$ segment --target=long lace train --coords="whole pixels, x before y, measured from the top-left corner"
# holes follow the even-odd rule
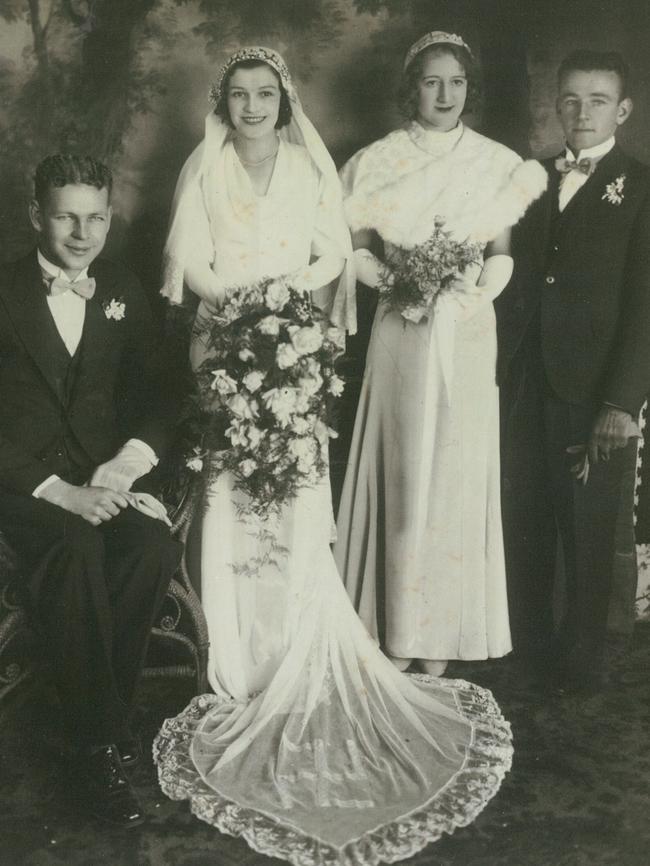
[[[257,681],[258,694],[241,685],[236,699],[224,694],[197,696],[178,717],[166,721],[153,746],[161,787],[171,799],[188,799],[196,816],[226,833],[243,837],[254,850],[291,861],[296,866],[367,866],[404,859],[456,827],[470,823],[498,789],[512,759],[511,732],[491,694],[466,682],[401,674],[381,652],[356,615],[339,576],[329,546],[329,491],[325,482],[319,488],[306,488],[290,505],[273,537],[289,551],[280,568],[231,576],[232,590],[241,593],[254,580],[257,593],[241,595],[242,605],[229,604],[227,563],[217,563],[214,598],[208,604],[211,638],[218,647],[218,671],[237,671],[249,650],[247,640],[224,638],[235,629],[265,638],[254,645],[273,650],[274,668]],[[204,524],[204,541],[211,539],[226,557],[223,514],[211,505],[214,526]],[[216,560],[211,554],[203,564],[207,576]],[[223,676],[214,678],[215,687],[226,681]],[[252,529],[235,523],[238,532]],[[266,672],[265,655],[258,664]]]
[[[261,853],[285,859],[296,866],[374,866],[382,861],[390,863],[409,857],[444,834],[471,823],[498,789],[512,761],[511,732],[490,692],[461,680],[444,680],[417,674],[403,681],[415,680],[424,706],[428,701],[453,707],[470,731],[458,767],[448,766],[451,738],[449,733],[438,755],[439,766],[447,766],[448,773],[431,773],[433,748],[420,757],[422,764],[405,784],[409,756],[399,751],[402,744],[408,750],[408,735],[401,744],[394,739],[382,758],[375,755],[374,772],[352,746],[347,754],[333,746],[342,731],[323,728],[323,706],[310,727],[319,731],[313,743],[291,741],[292,731],[304,727],[294,714],[274,718],[265,736],[251,738],[239,733],[240,724],[258,713],[263,694],[247,705],[212,695],[199,696],[177,717],[166,721],[153,746],[162,791],[173,800],[189,799],[194,815],[225,833],[243,837],[250,846]],[[228,769],[227,748],[241,736],[248,746]],[[215,750],[215,728],[229,730]],[[206,742],[211,758],[202,772],[196,767],[205,763]],[[354,732],[357,744],[368,749],[357,728]],[[268,801],[270,783],[276,802]],[[427,788],[431,794],[424,800],[420,799]]]

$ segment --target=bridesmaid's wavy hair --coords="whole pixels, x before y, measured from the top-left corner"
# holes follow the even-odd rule
[[[466,48],[450,43],[441,43],[432,45],[424,49],[417,55],[404,72],[402,81],[398,90],[397,99],[400,110],[406,118],[412,120],[416,118],[418,107],[418,87],[422,74],[425,62],[429,57],[447,54],[455,58],[464,70],[467,80],[467,96],[463,113],[478,111],[481,107],[482,95],[482,85],[479,65]]]
[[[228,107],[228,87],[234,72],[238,69],[250,69],[263,66],[271,70],[278,81],[280,92],[280,103],[278,117],[275,125],[275,129],[281,129],[291,121],[292,115],[292,110],[289,97],[278,73],[273,67],[261,60],[249,59],[234,63],[227,71],[221,84],[221,94],[213,112],[232,129],[233,125]]]

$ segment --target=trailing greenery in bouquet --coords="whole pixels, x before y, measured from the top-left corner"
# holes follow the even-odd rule
[[[332,401],[343,392],[343,382],[333,367],[341,352],[341,332],[330,326],[327,317],[304,296],[282,279],[267,279],[235,291],[196,337],[204,343],[207,358],[196,371],[197,390],[195,400],[198,412],[193,423],[197,442],[185,462],[190,470],[205,471],[208,481],[225,471],[233,473],[236,487],[245,491],[250,499],[247,511],[263,516],[285,504],[303,486],[314,486],[327,471],[329,438],[336,435],[328,425]]]
[[[381,298],[390,310],[398,312],[407,320],[416,323],[430,315],[437,298],[442,292],[453,291],[454,282],[463,274],[467,267],[481,261],[482,248],[479,244],[455,240],[449,232],[444,230],[444,220],[436,219],[433,232],[426,241],[411,248],[395,247],[386,255],[386,268],[378,287]]]

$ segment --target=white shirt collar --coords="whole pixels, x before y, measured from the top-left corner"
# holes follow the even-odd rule
[[[596,146],[581,150],[575,157],[569,146],[566,147],[566,159],[578,161],[584,158],[599,159],[606,155],[614,146],[616,141],[614,136],[611,136],[610,138]]]
[[[53,277],[62,279],[69,282],[86,279],[88,271],[88,267],[84,268],[72,281],[62,269],[49,261],[42,253],[39,248],[37,251],[37,257],[40,268]]]

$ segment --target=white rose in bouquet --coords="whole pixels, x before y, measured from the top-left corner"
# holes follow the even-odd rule
[[[332,374],[329,381],[327,389],[329,393],[335,397],[340,397],[344,390],[344,382],[337,374]]]
[[[265,433],[257,427],[252,425],[247,428],[246,434],[249,442],[252,449],[256,449],[259,445],[261,441],[264,437]]]
[[[280,318],[274,315],[269,315],[262,319],[257,323],[256,328],[263,334],[273,336],[278,336],[281,322]]]
[[[248,447],[248,440],[245,428],[239,423],[235,423],[226,430],[226,435],[229,436],[232,447]]]
[[[323,384],[323,379],[319,371],[300,378],[299,383],[302,392],[308,397],[314,396],[319,390]]]
[[[257,469],[257,464],[255,460],[249,458],[244,460],[239,463],[239,469],[243,476],[247,478]]]
[[[290,299],[290,294],[289,290],[285,284],[276,280],[267,287],[265,298],[266,304],[268,308],[274,311],[279,311],[287,304]]]
[[[296,439],[291,440],[288,447],[289,452],[297,461],[299,471],[303,474],[309,474],[313,468],[317,458],[317,447],[315,441],[311,438],[305,437],[301,437]]]
[[[268,391],[263,395],[263,400],[266,407],[273,413],[280,424],[283,428],[287,426],[295,410],[296,398],[296,394],[295,389],[285,387],[281,388],[275,388]]]
[[[310,423],[303,417],[296,417],[292,424],[292,428],[293,432],[300,436],[303,436],[310,432],[311,427]],[[298,405],[299,401],[298,399],[297,403]]]
[[[186,461],[186,466],[190,471],[198,473],[202,471],[204,463],[203,460],[203,456],[200,448],[194,447],[192,455]]]
[[[333,326],[329,326],[326,335],[327,339],[334,343],[334,344],[340,348],[344,348],[345,342],[345,331],[338,327]]]
[[[322,332],[318,326],[313,326],[309,327],[302,327],[292,333],[291,340],[294,348],[299,355],[306,355],[314,353],[322,346],[323,340]]]
[[[248,348],[243,348],[238,354],[240,361],[247,362],[255,360],[255,354]]]
[[[216,390],[221,396],[226,396],[237,392],[237,384],[227,373],[225,369],[221,369],[212,371],[213,381],[210,386],[212,390]]]
[[[258,370],[253,370],[245,375],[242,381],[244,385],[249,392],[254,393],[260,388],[265,378],[264,373]]]
[[[331,432],[330,428],[323,422],[319,419],[316,419],[314,425],[314,434],[319,443],[323,448],[327,447]]]
[[[296,398],[296,402],[295,411],[301,415],[305,415],[309,411],[310,405],[310,394],[306,391],[301,389],[298,393]]]
[[[241,419],[254,419],[254,409],[246,398],[240,394],[235,394],[226,401],[226,405],[232,414]]]
[[[292,345],[288,343],[281,343],[276,350],[276,359],[279,369],[287,369],[295,365],[299,357]]]
[[[303,357],[302,360],[302,368],[305,374],[305,375],[314,377],[319,374],[321,369],[319,362],[315,358],[311,357]]]

